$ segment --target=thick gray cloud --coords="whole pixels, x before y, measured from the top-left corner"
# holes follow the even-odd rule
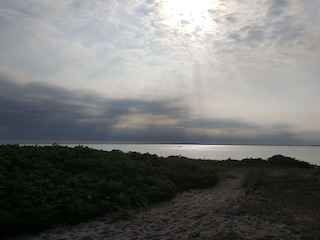
[[[255,141],[268,142],[272,140],[276,143],[281,143],[281,141],[296,142],[295,136],[287,132],[284,138],[279,138],[279,133],[269,135],[268,131],[274,129],[290,130],[292,126],[282,125],[266,126],[234,119],[192,119],[187,109],[181,106],[177,107],[170,101],[161,100],[155,101],[128,99],[108,99],[83,92],[74,92],[43,84],[25,84],[17,83],[2,77],[0,83],[2,87],[0,91],[0,116],[1,120],[0,127],[1,137],[0,142],[68,142],[101,141],[168,142],[238,143],[251,143]],[[222,132],[203,135],[203,131],[222,130],[255,131],[252,136],[245,138],[239,136],[229,135]],[[142,126],[128,125],[120,127],[123,118],[134,118],[141,115]],[[172,120],[168,123],[163,122],[162,119]],[[150,122],[144,118],[150,118]],[[152,119],[161,119],[155,121]]]
[[[158,127],[150,123],[141,130],[128,126],[123,129],[114,127],[121,122],[122,117],[129,117],[141,114],[147,114],[151,116],[179,119],[184,117],[184,109],[172,106],[171,102],[163,100],[155,101],[149,101],[130,99],[108,99],[79,92],[75,92],[69,91],[43,84],[22,84],[13,82],[1,77],[0,82],[2,87],[0,91],[0,117],[1,141],[101,141],[124,141],[143,140],[162,139],[164,135],[169,137],[177,134],[177,128],[173,131],[167,126]]]
[[[257,130],[264,128],[256,123],[252,123],[234,119],[200,119],[202,120],[190,121],[185,121],[183,124],[186,126],[195,128],[208,129],[228,129]]]
[[[268,6],[266,14],[267,14],[267,18],[268,17],[280,16],[284,14],[286,9],[290,4],[290,1],[288,0],[269,0],[268,3],[269,6]]]

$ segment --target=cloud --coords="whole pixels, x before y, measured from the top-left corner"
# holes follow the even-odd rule
[[[81,92],[74,92],[58,88],[43,84],[20,84],[10,81],[3,77],[0,79],[2,87],[0,92],[1,124],[0,128],[2,133],[1,136],[2,140],[6,139],[13,140],[61,140],[94,140],[96,141],[113,139],[108,134],[113,132],[122,131],[121,129],[115,130],[115,126],[121,124],[121,117],[132,117],[135,115],[164,116],[168,119],[173,118],[179,118],[183,116],[183,110],[172,105],[172,103],[164,100],[158,101],[149,101],[130,99],[108,99]],[[156,123],[146,122],[149,124],[158,124]]]
[[[317,0],[309,0],[307,1],[303,1],[302,3],[304,7],[308,14],[307,15],[312,21],[319,22],[320,20],[320,2]]]
[[[275,39],[279,39],[281,42],[286,43],[291,42],[295,40],[303,37],[305,33],[305,28],[303,24],[299,23],[296,22],[298,21],[294,18],[289,16],[284,16],[281,20],[274,23],[271,27],[271,34],[270,38]]]
[[[0,80],[2,86],[0,93],[1,141],[20,142],[45,142],[104,141],[168,142],[239,143],[252,143],[257,140],[265,143],[272,140],[279,144],[282,140],[293,142],[299,141],[293,133],[290,133],[292,127],[287,124],[264,125],[235,119],[192,118],[188,109],[184,106],[165,100],[153,101],[134,99],[109,99],[84,92],[78,92],[66,90],[44,84],[23,84],[17,83],[2,76]],[[275,140],[280,135],[288,137]],[[240,132],[247,134],[236,135]]]
[[[195,121],[186,121],[182,124],[185,126],[193,128],[208,129],[240,129],[245,130],[243,129],[252,130],[258,130],[264,128],[256,123],[252,123],[244,121],[233,119],[199,119]]]
[[[234,16],[230,15],[226,15],[228,16],[225,16],[225,20],[231,23],[236,23],[237,21],[237,20]]]
[[[266,13],[267,17],[273,17],[280,16],[284,14],[286,8],[289,6],[290,2],[289,0],[268,0],[269,6]]]

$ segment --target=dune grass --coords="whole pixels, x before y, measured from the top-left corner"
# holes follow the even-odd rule
[[[313,166],[307,163],[290,158],[281,156],[275,156],[268,159],[264,168],[260,166],[247,172],[243,182],[247,194],[243,201],[241,206],[244,211],[269,221],[285,225],[296,234],[301,236],[301,239],[320,239],[320,207],[319,203],[320,197],[320,171],[319,167]]]
[[[295,234],[301,237],[301,239],[320,239],[320,206],[319,202],[320,198],[320,167],[305,162],[281,155],[276,155],[265,160],[261,159],[244,159],[240,161],[230,160],[215,162],[218,175],[230,177],[242,175],[242,181],[241,187],[244,189],[245,195],[240,204],[241,211],[249,215],[257,216],[259,218],[282,225],[291,230]],[[230,237],[230,239],[242,239],[237,237],[235,238]]]

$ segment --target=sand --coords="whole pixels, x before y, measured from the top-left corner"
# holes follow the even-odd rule
[[[101,218],[90,222],[68,227],[63,227],[46,231],[36,236],[25,236],[18,239],[66,239],[79,239],[83,240],[100,239],[299,239],[299,236],[292,233],[286,226],[264,221],[241,210],[239,206],[239,202],[245,200],[245,193],[243,188],[241,188],[241,176],[225,178],[219,182],[217,186],[209,189],[197,190],[190,190],[182,193],[172,200],[159,204],[154,205],[138,213],[133,214],[129,219],[125,220],[110,221],[108,218]]]

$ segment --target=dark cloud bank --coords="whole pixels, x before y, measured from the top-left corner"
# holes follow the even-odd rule
[[[156,101],[129,99],[118,100],[105,98],[82,92],[74,92],[43,84],[20,84],[0,76],[1,87],[0,92],[0,142],[5,143],[22,143],[27,142],[31,143],[70,142],[76,143],[95,142],[131,142],[186,143],[233,144],[306,144],[310,142],[302,142],[292,133],[282,130],[290,127],[285,125],[263,126],[256,123],[245,122],[234,119],[189,119],[187,109],[183,107],[176,107],[172,101],[166,100]],[[123,117],[135,116],[135,114],[172,120],[177,123],[169,125],[159,122],[146,121],[146,124],[138,128],[127,126],[117,127]],[[237,131],[257,131],[262,133],[249,136],[237,135]],[[205,134],[206,130],[224,130],[233,134]]]

